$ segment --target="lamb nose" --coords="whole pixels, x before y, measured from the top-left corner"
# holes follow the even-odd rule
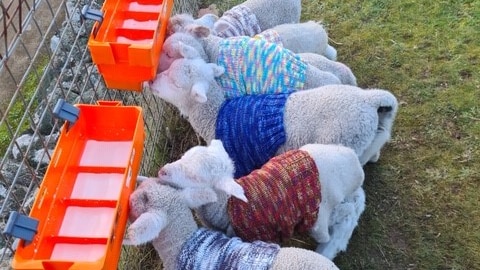
[[[158,173],[159,178],[160,177],[163,176],[165,176],[167,175],[166,171],[162,168],[161,168]]]

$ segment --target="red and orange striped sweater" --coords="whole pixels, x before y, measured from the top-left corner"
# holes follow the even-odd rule
[[[254,171],[248,175],[236,180],[244,189],[248,204],[232,196],[228,202],[228,210],[231,222],[236,235],[246,241],[260,240],[270,242],[281,242],[291,237],[294,232],[307,232],[314,224],[318,216],[318,211],[321,200],[321,189],[318,170],[314,161],[307,152],[300,150],[291,150],[270,160],[260,169]]]

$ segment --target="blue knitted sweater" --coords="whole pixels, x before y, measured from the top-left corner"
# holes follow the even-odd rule
[[[177,259],[178,270],[194,270],[198,269],[219,270],[233,269],[244,270],[259,269],[257,270],[269,269],[280,248],[277,244],[272,244],[259,241],[255,241],[251,243],[246,243],[237,237],[229,238],[222,233],[211,230],[200,228],[185,242]]]
[[[216,122],[216,138],[221,140],[226,151],[234,162],[235,166],[235,179],[248,174],[255,169],[259,168],[275,155],[279,147],[285,143],[286,137],[284,126],[284,110],[286,101],[290,93],[285,94],[263,95],[257,95],[245,96],[226,100],[221,107]]]

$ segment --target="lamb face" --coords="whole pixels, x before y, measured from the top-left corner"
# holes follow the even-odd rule
[[[206,101],[206,96],[210,83],[214,78],[223,74],[224,69],[214,64],[207,63],[199,58],[192,59],[188,58],[175,59],[167,70],[157,75],[155,79],[148,84],[153,93],[163,99],[181,108],[186,105],[185,103],[193,98],[193,100],[202,103]]]
[[[222,179],[231,178],[233,177],[234,167],[233,163],[224,149],[220,141],[213,139],[209,146],[196,146],[190,149],[177,161],[164,165],[158,172],[159,181],[177,187],[184,188],[213,187],[218,182],[222,181]]]
[[[160,232],[168,224],[167,211],[168,210],[163,208],[168,206],[163,201],[173,200],[173,197],[169,198],[170,193],[166,193],[156,186],[159,186],[152,178],[141,183],[137,189],[130,195],[129,202],[129,217],[132,223],[127,230],[126,237],[124,240],[124,244],[131,245],[139,245],[151,241],[157,237]]]
[[[182,158],[174,162],[167,164],[159,170],[158,177],[160,183],[194,191],[195,194],[191,194],[191,206],[195,201],[199,207],[207,202],[213,202],[217,201],[216,192],[220,191],[237,198],[247,203],[243,188],[233,179],[234,170],[234,166],[223,146],[220,140],[212,140],[209,146],[196,146],[187,151]]]
[[[163,201],[171,199],[173,197],[164,199],[165,196],[169,196],[169,194],[161,194],[165,192],[163,192],[157,187],[158,183],[158,179],[154,178],[148,178],[147,180],[141,181],[139,185],[130,196],[129,201],[129,206],[130,220],[134,221],[140,216],[145,213],[150,212],[155,212],[155,211],[165,207]],[[165,208],[164,211],[168,211]]]
[[[187,32],[190,25],[201,25],[209,28],[213,30],[214,24],[218,19],[217,15],[210,13],[204,14],[204,15],[196,19],[190,14],[183,13],[181,14],[177,14],[171,17],[168,24],[167,29],[167,35],[169,36],[177,32]]]
[[[185,57],[182,53],[180,43],[186,44],[194,48],[197,52],[199,56],[206,60],[206,54],[204,49],[202,45],[195,37],[190,34],[181,32],[177,32],[168,37],[164,42],[162,46],[162,50],[159,61],[159,72],[162,72],[169,68],[173,61],[177,59]]]
[[[173,16],[171,16],[168,22],[167,29],[167,35],[169,36],[175,33],[176,32],[183,32],[185,29],[187,25],[194,24],[195,20],[191,14],[183,13],[181,14],[177,14]]]

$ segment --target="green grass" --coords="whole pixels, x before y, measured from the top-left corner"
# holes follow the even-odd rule
[[[378,163],[365,165],[366,180],[364,186],[367,196],[367,205],[346,252],[338,255],[334,261],[341,269],[480,269],[480,80],[480,1],[466,0],[435,1],[419,0],[374,0],[358,1],[336,0],[308,1],[304,0],[302,8],[302,21],[309,20],[322,21],[327,28],[331,42],[338,50],[338,60],[350,66],[356,76],[360,87],[387,89],[398,97],[400,108],[393,132],[392,140],[384,149]],[[241,1],[220,1],[208,0],[205,5],[216,2],[220,12]],[[296,241],[297,246],[312,248],[313,244],[309,239]]]
[[[22,122],[19,122],[27,110],[26,107],[34,95],[39,83],[41,74],[43,75],[44,69],[48,62],[48,57],[44,56],[37,61],[36,68],[29,73],[20,91],[20,95],[16,99],[14,104],[8,112],[5,122],[2,122],[0,126],[0,153],[5,153],[9,144],[13,137],[12,135],[19,126],[21,133],[30,127],[30,120],[28,119]],[[29,110],[33,112],[36,105],[34,103],[34,107]]]
[[[337,45],[339,60],[350,66],[357,77],[360,86],[364,88],[380,88],[389,90],[397,96],[401,104],[394,130],[392,141],[383,151],[379,163],[365,166],[366,178],[367,207],[346,253],[340,255],[334,260],[341,269],[480,269],[480,196],[478,192],[480,181],[479,157],[480,151],[480,77],[479,71],[480,43],[477,37],[480,23],[480,2],[476,1],[304,1],[302,20],[322,20],[327,27],[332,43]]]

